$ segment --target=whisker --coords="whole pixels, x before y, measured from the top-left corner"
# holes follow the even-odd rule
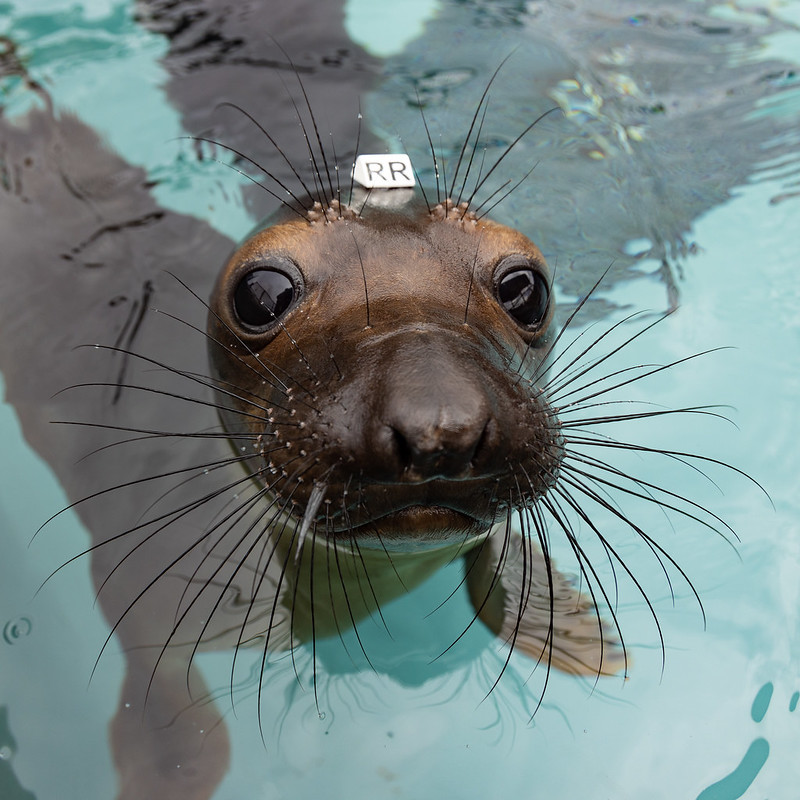
[[[273,146],[283,161],[289,168],[297,180],[306,196],[311,197],[312,194],[302,177],[294,165],[293,161],[289,158],[268,131],[254,116],[237,104],[229,101],[223,101],[217,104],[216,109],[227,107],[234,109],[251,121],[264,136]],[[276,183],[290,195],[302,209],[304,206],[291,190],[276,179]],[[255,164],[259,169],[267,175],[272,178],[270,174],[259,165]],[[305,218],[305,214],[300,215]]]
[[[424,114],[423,105],[416,87],[415,88],[417,103],[423,125],[426,135],[432,159],[436,184],[436,192],[437,204],[441,203],[443,199],[441,193],[439,178],[440,174],[439,166],[434,145],[427,121]],[[421,187],[422,182],[418,181]]]
[[[488,588],[479,606],[475,608],[470,620],[459,635],[430,662],[435,663],[447,653],[464,637],[479,618],[481,613],[486,606],[493,591],[498,584],[508,556],[508,551],[511,534],[511,511],[506,514],[506,521],[504,531],[503,542],[500,555]],[[470,556],[479,555],[488,537],[480,546],[480,550],[470,552]]]
[[[297,82],[301,90],[319,149],[321,159],[324,167],[329,189],[329,198],[325,196],[324,183],[321,172],[309,140],[297,106],[290,92],[289,98],[295,110],[306,140],[316,176],[320,178],[320,186],[326,207],[331,205],[334,194],[330,173],[329,164],[319,131],[315,114],[300,74],[288,53],[274,37],[269,37],[282,53],[292,68]]]
[[[278,177],[251,158],[236,148],[214,139],[195,135],[186,135],[177,138],[198,142],[202,142],[220,147],[234,155],[238,158],[249,163],[286,191],[299,208],[286,201],[282,196],[247,173],[233,165],[219,159],[213,158],[215,162],[227,167],[265,191],[271,196],[277,200],[285,207],[302,219],[307,220],[306,210],[300,199],[287,187],[282,183]]]
[[[731,526],[726,523],[717,515],[695,502],[675,493],[641,479],[632,477],[610,466],[594,460],[587,461],[573,454],[568,453],[564,459],[570,463],[562,463],[562,469],[585,478],[589,478],[610,488],[652,503],[680,514],[685,517],[698,523],[721,536],[724,541],[732,546],[730,540],[714,525],[684,509],[660,499],[656,500],[647,494],[642,494],[622,485],[580,469],[572,463],[576,461],[585,463],[610,474],[625,478],[643,487],[647,487],[667,496],[679,499],[688,505],[704,512],[723,526],[738,540],[739,538]]]
[[[553,107],[540,115],[521,132],[506,148],[486,174],[476,185],[472,193],[467,200],[468,207],[471,207],[474,199],[476,195],[481,189],[486,182],[519,142],[543,119],[553,112],[561,110],[557,107]]]
[[[328,485],[324,482],[315,483],[306,506],[301,523],[297,541],[297,547],[295,553],[295,562],[299,564],[300,553],[303,547],[308,532],[314,525],[314,519],[319,508],[324,499]]]
[[[358,257],[361,270],[364,288],[366,323],[366,328],[370,328],[370,315],[369,296],[366,273],[364,264],[360,248],[355,234],[351,229],[351,233]]]
[[[488,81],[480,98],[477,106],[473,114],[471,122],[463,142],[449,188],[445,185],[445,189],[447,197],[453,197],[457,177],[472,134],[485,103],[487,107],[484,112],[475,140],[477,145],[488,105],[487,98],[490,90],[498,74],[503,67],[514,53],[509,53],[500,63]],[[473,149],[464,178],[464,184],[466,183],[475,150]],[[459,199],[460,201],[461,192],[459,192]]]

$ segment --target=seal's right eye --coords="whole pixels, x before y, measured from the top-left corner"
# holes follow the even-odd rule
[[[244,326],[254,332],[262,332],[275,324],[286,311],[292,306],[297,294],[293,280],[285,272],[269,267],[258,267],[242,276],[234,292],[233,303],[237,318]]]

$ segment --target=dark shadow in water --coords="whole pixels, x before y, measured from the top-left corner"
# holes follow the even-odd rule
[[[0,796],[5,800],[36,800],[35,795],[23,787],[14,772],[13,765],[13,758],[17,750],[17,745],[10,728],[8,717],[8,710],[6,706],[0,706]]]

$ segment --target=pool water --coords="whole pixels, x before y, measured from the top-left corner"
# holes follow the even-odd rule
[[[384,610],[392,640],[380,626],[366,621],[361,632],[376,670],[346,658],[338,642],[322,643],[317,654],[318,697],[310,690],[311,658],[307,651],[271,663],[262,711],[265,748],[258,728],[249,670],[258,671],[259,653],[243,656],[235,710],[225,713],[233,744],[231,768],[215,798],[507,798],[714,799],[795,797],[800,783],[800,545],[799,450],[800,356],[800,196],[797,189],[800,84],[788,85],[758,109],[783,121],[781,157],[756,140],[750,173],[691,224],[691,247],[674,272],[673,296],[666,292],[661,262],[644,256],[599,294],[610,323],[636,308],[662,312],[677,295],[679,310],[625,350],[629,363],[665,363],[711,347],[731,347],[673,369],[632,390],[669,408],[723,402],[733,423],[695,417],[646,427],[647,442],[719,458],[751,474],[770,494],[730,470],[709,470],[720,489],[689,470],[669,471],[669,486],[714,509],[741,537],[735,549],[712,533],[673,516],[671,529],[657,509],[640,511],[701,594],[707,625],[687,584],[673,572],[674,600],[652,555],[632,540],[620,543],[626,559],[647,586],[667,643],[665,665],[648,607],[630,586],[624,588],[618,614],[634,661],[628,679],[608,678],[596,683],[554,674],[534,719],[543,677],[525,657],[514,655],[500,683],[486,696],[505,660],[505,651],[477,624],[452,652],[437,660],[443,639],[457,635],[468,604],[462,593],[429,618],[419,612],[436,606],[460,580],[457,565]],[[108,629],[94,601],[87,559],[78,560],[37,590],[48,574],[88,545],[88,537],[70,511],[31,540],[42,521],[69,503],[46,464],[25,444],[13,408],[3,405],[0,489],[0,707],[0,794],[4,799],[112,797],[115,778],[107,737],[122,675],[122,659],[111,647],[88,682]],[[125,3],[0,2],[0,32],[21,44],[30,70],[56,100],[102,132],[112,146],[161,181],[156,195],[163,205],[200,216],[234,239],[243,236],[254,224],[224,168],[187,166],[172,138],[181,135],[180,121],[161,91],[163,39],[138,27]],[[375,25],[351,2],[348,32],[383,57],[416,59],[414,39],[446,17],[437,4],[418,4],[416,22],[394,44],[378,43]],[[800,2],[787,2],[774,7],[785,27],[763,43],[763,58],[798,59]],[[530,25],[541,5],[474,3],[488,17],[500,7],[517,11],[493,22],[493,30]],[[199,656],[208,681],[227,703],[230,655],[218,652]],[[397,91],[390,81],[364,104],[378,115]],[[746,22],[758,9],[725,3],[717,16]],[[4,96],[12,113],[24,112],[25,95],[12,84]],[[574,300],[574,282],[567,268],[558,292],[566,304]],[[373,125],[385,134],[391,122],[381,116]],[[638,437],[641,429],[632,424],[621,436]],[[644,463],[656,480],[663,465]],[[489,76],[478,75],[473,98]]]

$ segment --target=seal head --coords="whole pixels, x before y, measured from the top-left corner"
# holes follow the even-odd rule
[[[223,425],[243,454],[245,466],[282,514],[297,518],[326,536],[394,550],[409,550],[464,542],[486,533],[509,509],[526,507],[555,481],[562,450],[557,418],[535,384],[548,346],[548,329],[553,313],[549,270],[539,249],[522,234],[447,201],[431,208],[415,202],[399,211],[368,204],[360,213],[335,201],[325,209],[317,201],[306,216],[270,225],[249,238],[232,256],[220,276],[213,295],[208,328]]]

